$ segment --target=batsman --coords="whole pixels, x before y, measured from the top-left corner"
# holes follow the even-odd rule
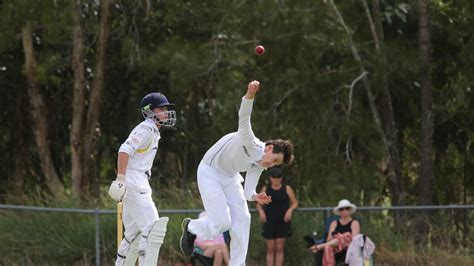
[[[123,239],[118,247],[116,265],[134,265],[138,257],[140,266],[157,265],[159,255],[159,251],[165,237],[168,217],[159,218],[157,209],[152,199],[152,190],[149,183],[153,161],[157,151],[160,138],[160,128],[165,127],[173,127],[176,123],[176,111],[167,109],[172,105],[163,94],[155,92],[146,95],[141,101],[141,111],[145,120],[135,127],[126,140],[119,148],[116,180],[112,182],[108,193],[114,200],[123,202],[123,222],[125,230]]]

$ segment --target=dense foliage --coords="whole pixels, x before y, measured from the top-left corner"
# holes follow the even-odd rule
[[[152,186],[157,193],[182,189],[198,201],[194,179],[197,165],[205,151],[223,134],[236,130],[238,105],[249,81],[256,79],[262,83],[252,115],[253,130],[260,139],[289,138],[296,146],[296,162],[285,170],[285,176],[295,189],[303,207],[335,204],[340,198],[348,198],[358,205],[437,204],[473,204],[474,189],[474,100],[473,91],[474,7],[470,1],[429,0],[429,28],[431,49],[425,50],[430,57],[430,65],[422,64],[423,47],[419,45],[420,21],[419,1],[382,0],[316,1],[258,0],[217,0],[189,1],[113,0],[109,7],[110,19],[106,20],[103,5],[109,1],[86,0],[66,1],[1,0],[0,5],[0,148],[0,203],[28,204],[33,197],[36,204],[49,204],[60,198],[78,198],[83,205],[108,206],[110,199],[104,193],[115,176],[116,154],[119,146],[133,127],[142,119],[138,106],[141,97],[152,91],[162,91],[176,106],[178,121],[176,128],[164,130],[153,171]],[[77,117],[85,120],[79,127],[84,131],[85,154],[75,157],[71,139]],[[81,110],[74,102],[82,70],[83,74]],[[35,65],[28,64],[28,36],[32,38]],[[262,56],[255,55],[254,46],[263,44],[267,52]],[[71,169],[78,161],[86,174],[77,174]],[[432,132],[421,129],[432,121]],[[424,87],[431,94],[428,100],[422,92]],[[98,116],[96,122],[87,111]],[[36,99],[41,99],[45,106],[38,105]],[[83,51],[83,57],[77,57],[77,51]],[[91,97],[98,92],[98,102]],[[431,150],[432,156],[421,156]]]
[[[113,177],[117,148],[140,118],[137,102],[149,91],[162,91],[175,103],[180,118],[176,129],[165,131],[154,171],[155,186],[187,185],[194,178],[196,166],[205,150],[222,135],[236,129],[236,110],[249,80],[258,79],[263,84],[253,114],[254,130],[261,139],[280,137],[292,139],[296,146],[296,163],[285,172],[298,190],[305,188],[312,192],[308,197],[322,203],[331,203],[343,196],[354,199],[357,203],[367,205],[389,201],[386,165],[388,160],[360,76],[368,77],[379,113],[384,112],[379,79],[386,78],[391,96],[403,174],[408,203],[416,202],[418,173],[420,164],[420,97],[417,10],[416,2],[381,1],[379,13],[383,28],[383,54],[376,53],[369,23],[361,1],[336,2],[366,70],[366,76],[352,55],[349,40],[329,2],[299,1],[115,1],[111,7],[111,27],[106,58],[105,82],[100,99],[101,107],[92,154],[94,172],[88,178],[84,193],[92,195],[98,185],[107,185]],[[2,148],[1,191],[3,202],[14,189],[25,195],[35,192],[48,193],[34,137],[35,125],[31,111],[21,38],[22,28],[31,23],[37,65],[36,74],[39,90],[45,102],[52,162],[66,191],[71,189],[69,132],[71,128],[74,75],[72,61],[73,7],[69,1],[1,1],[0,71],[2,120],[0,144]],[[472,7],[464,2],[450,1],[431,1],[432,62],[431,67],[434,132],[433,143],[435,165],[433,191],[433,203],[446,204],[468,202],[472,196],[473,179],[472,134],[472,45]],[[84,61],[87,97],[95,74],[100,9],[97,1],[80,1],[85,48]],[[253,53],[254,44],[264,44],[268,52],[260,58]]]

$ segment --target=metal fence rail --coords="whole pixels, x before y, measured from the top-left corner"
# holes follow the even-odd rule
[[[94,215],[95,221],[95,263],[97,266],[101,265],[100,242],[100,215],[117,214],[116,210],[86,209],[64,208],[41,207],[35,206],[14,205],[0,204],[0,209],[25,211],[50,212],[73,213]],[[418,210],[458,210],[462,209],[467,210],[474,210],[474,205],[418,205],[416,206],[377,206],[357,207],[357,211],[395,211]],[[159,210],[160,214],[179,214],[200,213],[203,209],[170,209],[166,210]],[[305,208],[299,208],[295,211],[302,212],[323,212],[327,217],[333,209],[333,207],[307,207]],[[252,212],[256,212],[255,208],[249,210]]]

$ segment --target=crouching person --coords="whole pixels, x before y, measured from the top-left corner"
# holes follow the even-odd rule
[[[152,199],[152,192],[149,182],[153,161],[158,148],[161,127],[174,126],[176,121],[176,111],[169,111],[168,107],[172,105],[162,93],[150,93],[141,100],[141,110],[145,120],[133,129],[126,141],[121,146],[118,154],[117,179],[110,185],[109,194],[114,200],[123,202],[123,208],[124,238],[118,248],[116,265],[134,265],[138,257],[140,266],[157,265],[159,251],[165,236],[168,217],[159,218],[157,209]]]

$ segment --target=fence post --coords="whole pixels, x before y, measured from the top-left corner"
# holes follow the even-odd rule
[[[101,262],[100,253],[100,210],[97,208],[96,208],[94,213],[95,219],[95,250],[96,266],[100,266]]]

